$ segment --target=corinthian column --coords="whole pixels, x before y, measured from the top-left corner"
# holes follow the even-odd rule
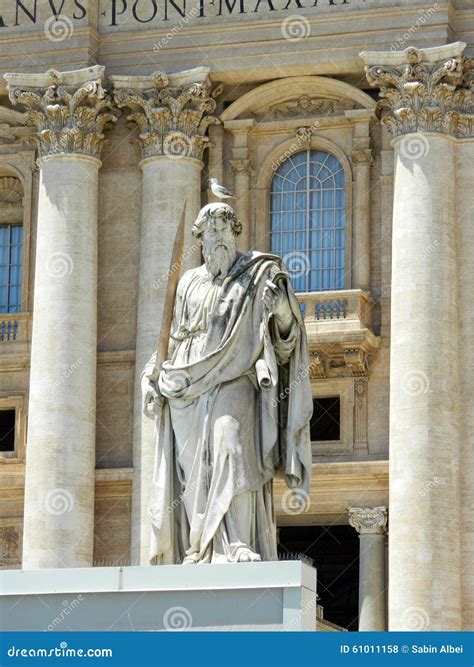
[[[456,43],[437,48],[385,53],[363,53],[368,81],[379,88],[385,113],[383,120],[392,132],[395,159],[392,258],[390,420],[390,503],[389,620],[390,630],[457,630],[461,628],[460,555],[459,409],[457,276],[458,262],[456,247],[456,152],[458,140],[465,130],[465,112],[472,103],[472,93],[462,86],[464,44]]]
[[[97,211],[99,158],[105,124],[116,117],[107,111],[111,105],[102,88],[104,67],[94,67],[62,74],[51,70],[45,74],[5,74],[11,101],[26,106],[28,113],[28,124],[36,127],[40,169],[29,399],[24,512],[23,569],[91,566],[93,553],[97,313]]]
[[[387,507],[368,508],[352,507],[349,510],[349,524],[356,529],[360,537],[359,574],[359,631],[386,631],[385,620],[386,595],[385,590],[385,532],[387,520]]]
[[[160,72],[144,77],[113,76],[117,105],[132,109],[129,119],[138,125],[142,150],[143,189],[139,276],[139,295],[136,344],[136,368],[134,422],[134,480],[132,504],[132,563],[137,564],[149,564],[150,522],[148,516],[148,506],[151,488],[155,444],[154,423],[142,414],[141,377],[145,364],[156,349],[162,318],[175,234],[183,211],[185,216],[185,232],[184,269],[200,264],[200,249],[190,233],[200,207],[202,152],[208,141],[205,130],[214,119],[211,115],[216,105],[210,94],[209,69],[202,67],[169,76]]]

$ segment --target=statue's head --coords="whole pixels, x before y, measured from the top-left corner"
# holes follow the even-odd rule
[[[241,233],[242,227],[233,208],[226,203],[216,202],[204,206],[199,213],[192,230],[193,235],[201,242],[203,255],[208,270],[214,277],[218,275],[226,276],[236,257],[236,237]]]
[[[230,226],[235,237],[241,234],[242,229],[242,225],[237,216],[233,208],[228,204],[221,202],[215,202],[206,205],[201,209],[195,222],[192,229],[192,233],[197,238],[201,238],[205,230],[208,225],[215,225],[215,221],[219,218]]]

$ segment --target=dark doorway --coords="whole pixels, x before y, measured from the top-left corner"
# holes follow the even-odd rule
[[[310,429],[311,441],[340,441],[340,397],[330,397],[313,399],[313,413],[310,424]]]
[[[0,452],[13,452],[15,449],[15,410],[0,410]]]
[[[317,572],[317,590],[319,597],[318,603],[324,607],[324,619],[352,631],[358,630],[359,544],[358,533],[351,526],[299,526],[297,527],[281,527],[279,533],[279,552],[295,557],[299,553],[314,561]]]

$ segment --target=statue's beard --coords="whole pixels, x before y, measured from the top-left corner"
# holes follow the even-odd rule
[[[215,278],[218,276],[225,277],[228,273],[235,260],[235,248],[232,249],[226,246],[218,245],[219,246],[206,249],[203,249],[203,254],[206,267],[209,273]]]

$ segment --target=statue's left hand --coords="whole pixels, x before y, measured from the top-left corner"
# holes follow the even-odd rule
[[[270,280],[267,280],[263,293],[263,300],[266,307],[276,318],[280,330],[287,330],[291,327],[292,315],[289,303],[286,295],[281,288]]]

